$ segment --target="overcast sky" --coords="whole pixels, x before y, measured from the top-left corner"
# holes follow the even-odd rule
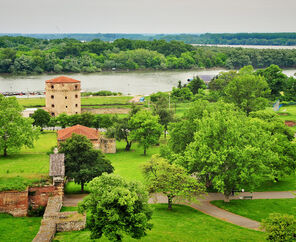
[[[176,0],[59,0],[0,0],[0,32],[3,33],[186,33],[223,32],[296,32],[296,0]]]

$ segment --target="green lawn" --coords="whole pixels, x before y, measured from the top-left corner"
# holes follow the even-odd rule
[[[262,184],[257,188],[254,190],[259,192],[266,191],[296,191],[296,175],[291,175],[279,179],[279,182],[272,181],[268,180]]]
[[[34,148],[30,149],[26,148],[22,148],[20,152],[14,154],[10,154],[6,157],[0,156],[0,187],[6,184],[14,184],[16,177],[21,177],[27,182],[35,182],[48,176],[49,168],[49,156],[45,153],[49,151],[52,146],[56,145],[56,132],[44,132],[36,142]]]
[[[187,206],[177,205],[174,206],[172,211],[167,210],[167,204],[156,204],[158,205],[153,205],[154,211],[152,219],[153,227],[151,231],[149,231],[147,236],[141,239],[141,241],[264,241],[264,233],[250,230],[236,226],[231,224],[214,218],[204,214]],[[78,242],[89,241],[90,231],[86,230],[82,231],[57,233],[54,241],[76,241]],[[127,237],[124,241],[137,241]],[[105,237],[98,241],[108,241]]]
[[[0,214],[0,241],[3,242],[31,242],[37,233],[39,229],[41,220],[41,217],[21,217],[17,218],[7,214]]]
[[[150,159],[152,155],[159,152],[159,146],[155,146],[149,149],[146,156],[143,155],[143,148],[138,146],[138,144],[133,144],[131,149],[132,150],[128,152],[124,150],[126,143],[122,141],[120,142],[116,141],[117,150],[116,154],[106,154],[107,158],[111,161],[115,169],[114,173],[119,175],[130,180],[135,180],[143,182],[144,180],[141,170],[141,165]],[[65,188],[65,193],[80,193],[80,185],[76,184],[73,182],[68,182]],[[88,191],[86,185],[85,190]]]
[[[92,97],[82,97],[81,100],[81,104],[84,105],[100,105],[105,104],[103,105],[122,104],[127,104],[129,103],[127,102],[133,98],[133,96],[96,96]],[[20,104],[25,107],[40,107],[45,106],[45,98],[21,98],[17,99],[19,103]]]
[[[268,217],[270,213],[274,213],[289,214],[296,216],[296,199],[259,199],[255,200],[233,200],[229,203],[225,203],[224,201],[212,201],[211,203],[221,208],[248,218],[259,221]]]

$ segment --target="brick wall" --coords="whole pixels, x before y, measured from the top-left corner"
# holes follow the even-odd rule
[[[0,192],[0,213],[9,213],[16,217],[25,216],[27,215],[28,207],[28,189],[24,191],[8,191]]]

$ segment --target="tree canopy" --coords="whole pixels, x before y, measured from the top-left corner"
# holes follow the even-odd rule
[[[103,155],[101,151],[93,149],[93,145],[85,136],[81,135],[73,134],[71,138],[69,138],[65,141],[59,144],[59,152],[65,154],[65,173],[68,178],[73,178],[76,183],[81,184],[81,191],[84,192],[84,184],[90,181],[95,177],[101,176],[104,172],[112,173],[114,169],[109,160]]]
[[[144,186],[138,182],[128,181],[117,175],[109,174],[104,173],[102,176],[94,178],[88,185],[90,193],[79,205],[79,212],[90,211],[90,220],[89,227],[91,231],[91,238],[96,239],[101,238],[103,234],[110,240],[114,240],[121,241],[126,234],[136,239],[140,239],[146,235],[146,231],[151,229],[152,225],[149,221],[152,215],[152,211],[148,204],[148,194],[146,191]]]
[[[7,156],[8,152],[17,151],[23,146],[28,146],[26,147],[32,148],[35,140],[37,140],[40,132],[38,128],[32,126],[34,120],[30,118],[24,118],[21,113],[22,107],[18,103],[15,97],[9,97],[7,98],[0,94],[0,148],[3,152],[4,156]]]

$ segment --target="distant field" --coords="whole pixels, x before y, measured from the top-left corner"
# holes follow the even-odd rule
[[[31,149],[24,148],[18,153],[10,154],[6,157],[0,156],[0,189],[6,186],[6,185],[13,186],[14,183],[21,183],[20,179],[17,178],[18,176],[24,179],[24,182],[34,182],[44,178],[48,177],[49,167],[49,156],[45,153],[49,151],[52,146],[56,145],[56,132],[46,132],[40,135],[39,140],[35,143],[35,147]]]
[[[178,205],[174,205],[172,211],[167,210],[167,204],[157,204],[152,206],[154,210],[151,222],[153,226],[152,230],[147,232],[147,235],[139,240],[141,241],[207,241],[265,241],[264,238],[265,234],[261,232],[250,230],[225,222],[209,216],[187,206]],[[87,229],[83,231],[56,233],[55,241],[81,242],[90,241],[94,241],[90,239],[90,231]],[[139,241],[128,237],[122,241]],[[99,240],[94,240],[97,241],[109,241],[104,237]]]
[[[82,97],[81,100],[81,104],[84,105],[107,105],[126,104],[130,104],[127,102],[133,98],[132,96],[94,96],[92,97]],[[20,104],[25,107],[41,107],[45,106],[45,98],[21,98],[17,99],[19,103]]]
[[[229,203],[225,203],[224,201],[212,201],[211,203],[221,208],[226,210],[254,220],[260,221],[268,217],[270,213],[274,213],[289,214],[296,216],[296,199],[258,199],[256,200],[233,200]]]

